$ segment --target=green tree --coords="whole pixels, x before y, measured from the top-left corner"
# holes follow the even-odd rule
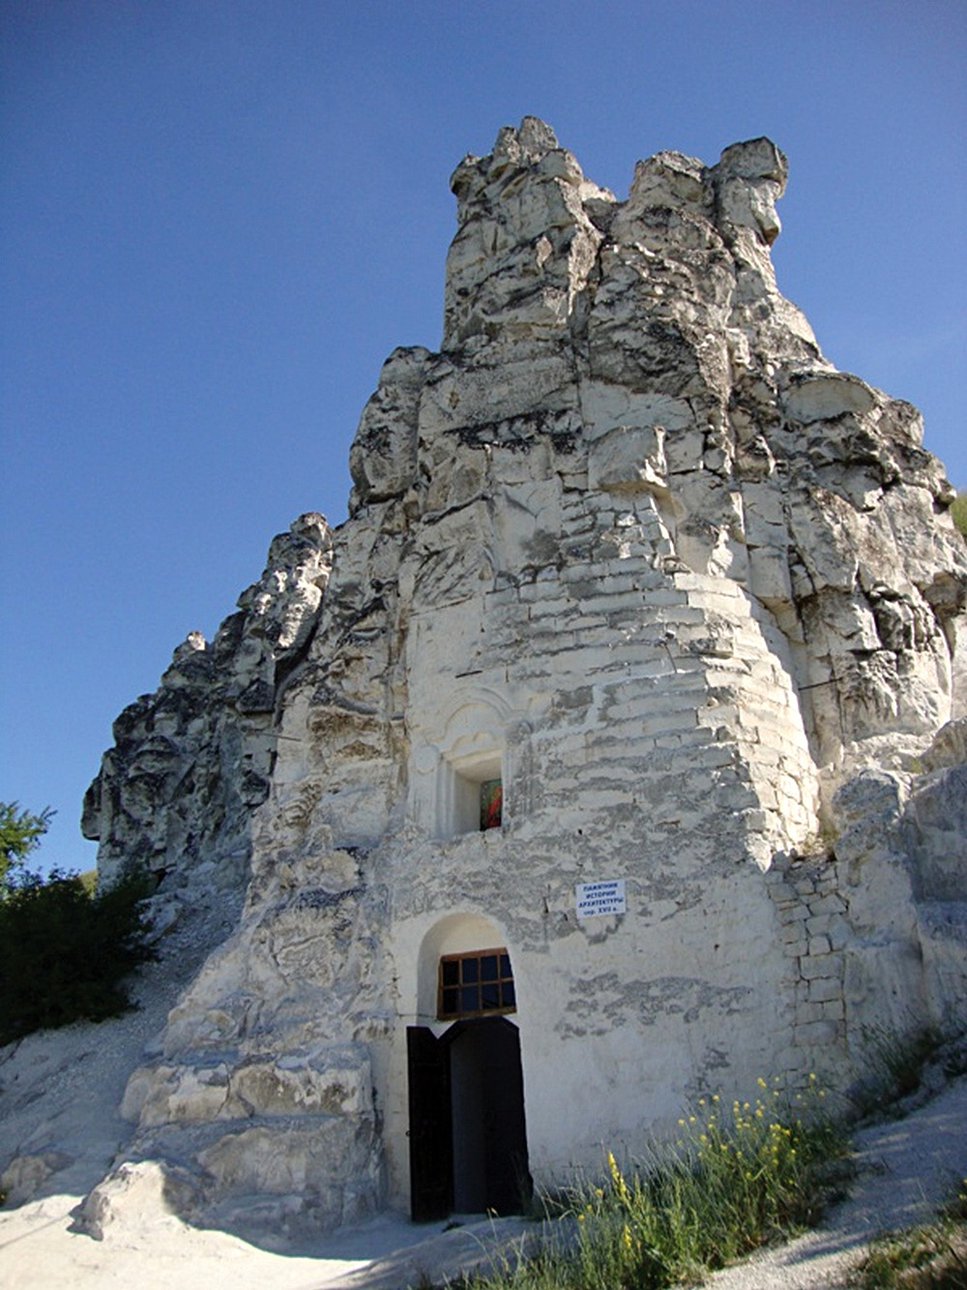
[[[119,1014],[132,1006],[123,980],[141,963],[155,956],[145,941],[145,900],[155,886],[145,875],[123,877],[111,887],[90,893],[78,877],[54,872],[47,881],[32,880],[12,890],[0,906],[0,1044],[6,1044],[40,1028],[61,1026],[82,1019],[94,1021]]]
[[[155,887],[148,875],[130,872],[109,887],[99,888],[72,874],[54,871],[46,878],[27,869],[27,861],[46,832],[53,812],[49,807],[35,815],[14,803],[0,803],[0,1046],[41,1028],[61,1026],[81,1019],[98,1020],[124,1012],[131,1004],[123,982],[136,966],[155,956],[146,943],[145,901]]]
[[[0,900],[4,899],[15,885],[27,875],[26,860],[39,844],[40,840],[47,831],[54,812],[49,806],[37,814],[21,809],[17,802],[8,803],[0,802]]]

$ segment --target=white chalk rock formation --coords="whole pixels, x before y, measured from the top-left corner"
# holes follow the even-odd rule
[[[454,172],[459,226],[448,257],[443,349],[393,352],[353,444],[351,519],[331,536],[320,521],[300,521],[294,542],[211,649],[179,654],[157,695],[124,714],[88,812],[108,869],[139,856],[177,883],[202,865],[247,882],[238,930],[214,952],[171,1014],[157,1053],[131,1078],[123,1110],[138,1125],[133,1155],[192,1165],[194,1205],[215,1216],[245,1206],[272,1222],[334,1224],[385,1204],[411,1203],[416,1215],[510,1207],[530,1174],[545,1182],[673,1125],[685,1098],[711,1090],[745,1094],[759,1075],[850,1077],[867,1023],[904,1028],[913,1017],[947,1022],[965,998],[963,729],[944,725],[962,709],[966,547],[946,513],[953,494],[938,462],[923,450],[918,412],[826,362],[803,315],[778,292],[770,256],[788,166],[768,139],[732,145],[714,167],[670,151],[639,163],[625,203],[590,182],[547,125],[529,118]]]
[[[194,879],[224,889],[238,888],[248,875],[251,814],[266,799],[275,747],[274,713],[286,680],[305,654],[331,567],[332,532],[321,515],[307,513],[272,542],[262,579],[239,596],[237,612],[224,620],[210,645],[199,632],[192,632],[177,649],[156,693],[140,697],[118,717],[114,725],[115,746],[104,757],[100,773],[86,794],[82,824],[85,837],[99,841],[98,866],[100,876],[110,882],[127,864],[140,865],[162,877],[171,871],[177,880]]]

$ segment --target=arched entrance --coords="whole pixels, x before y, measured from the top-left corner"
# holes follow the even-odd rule
[[[455,1212],[520,1213],[529,1201],[532,1187],[528,1166],[519,1030],[505,1016],[459,1020],[438,1039],[428,1027],[408,1027],[408,1044],[411,1190],[411,1211],[414,1221],[431,1221]]]

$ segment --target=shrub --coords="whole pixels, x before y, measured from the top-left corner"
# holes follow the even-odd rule
[[[0,904],[0,1044],[8,1043],[40,1028],[62,1026],[81,1019],[98,1020],[121,1013],[131,1005],[122,981],[136,966],[154,955],[143,939],[145,930],[141,903],[153,887],[148,877],[130,874],[105,891],[91,892],[79,878],[55,872],[46,882],[34,876],[8,892]]]
[[[950,509],[951,515],[956,526],[964,537],[967,538],[967,493],[959,493],[952,504]]]

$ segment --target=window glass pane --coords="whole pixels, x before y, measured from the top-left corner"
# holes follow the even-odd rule
[[[506,981],[502,983],[502,1005],[505,1007],[512,1007],[516,1006],[515,987],[513,981]]]
[[[500,957],[500,974],[502,978],[510,978],[512,975],[509,955],[503,953]]]
[[[455,1015],[459,1010],[458,991],[455,989],[447,989],[442,992],[442,1005],[441,1010],[443,1015]]]
[[[481,1001],[483,1009],[493,1009],[501,1007],[500,998],[500,986],[496,983],[491,984],[485,984],[481,986]]]
[[[475,957],[462,959],[462,980],[464,984],[475,983],[478,981],[479,973],[479,960]]]
[[[444,986],[458,985],[459,981],[459,963],[455,960],[443,961],[441,965],[442,975],[442,982]]]
[[[482,981],[496,981],[498,978],[498,956],[494,954],[482,956],[480,962],[480,977]]]
[[[466,1013],[475,1012],[479,1010],[479,998],[477,986],[463,986],[460,991],[460,1011]]]

